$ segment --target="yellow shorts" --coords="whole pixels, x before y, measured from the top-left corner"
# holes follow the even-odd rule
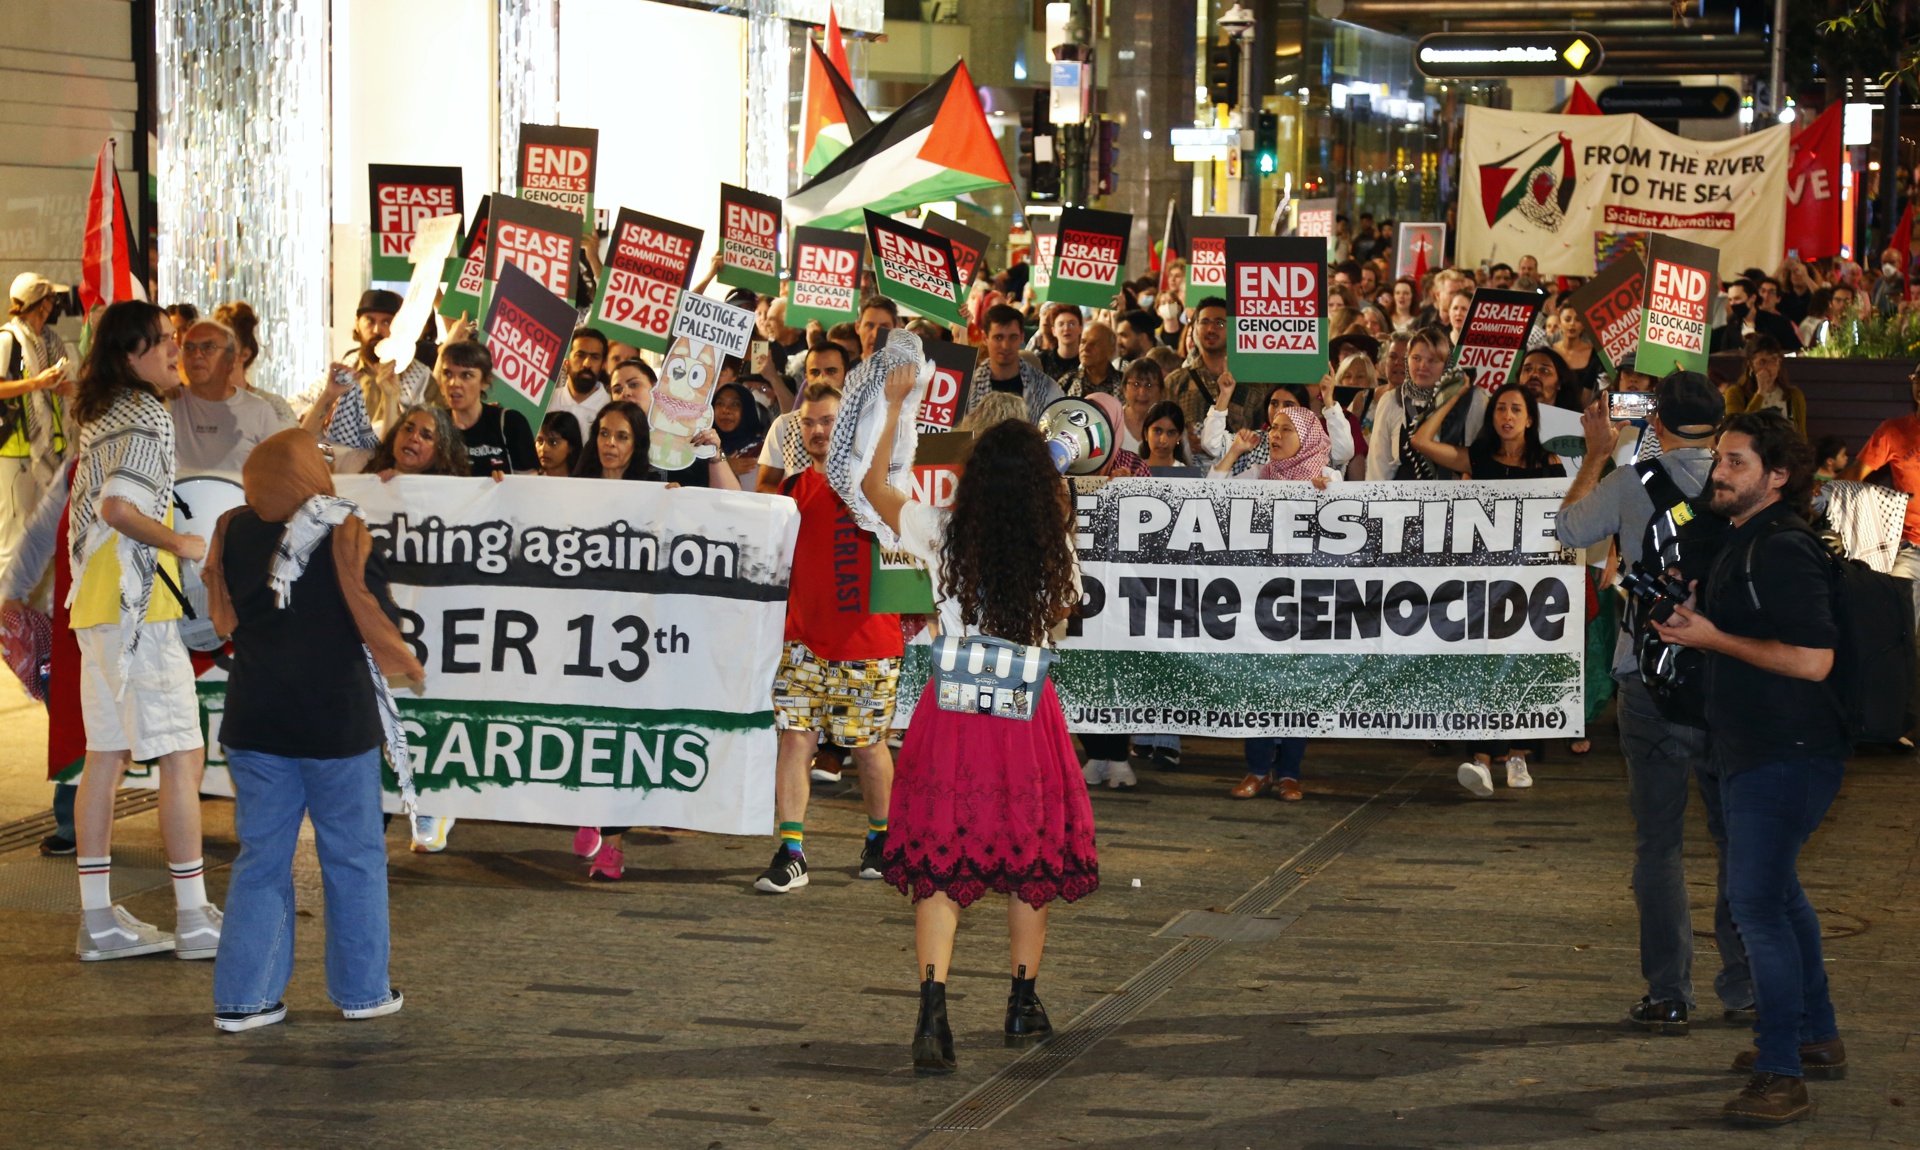
[[[785,644],[773,687],[773,700],[778,730],[817,730],[836,745],[855,749],[885,740],[893,717],[900,659],[831,661],[819,658],[800,641]]]

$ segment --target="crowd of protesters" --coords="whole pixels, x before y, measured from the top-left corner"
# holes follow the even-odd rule
[[[330,993],[349,1019],[400,1009],[400,992],[386,983],[384,865],[369,825],[379,796],[364,786],[339,788],[312,763],[355,763],[371,779],[390,705],[381,677],[316,628],[350,621],[384,671],[417,677],[380,624],[391,607],[378,559],[332,492],[331,474],[502,478],[513,474],[645,481],[791,496],[801,512],[782,658],[774,684],[779,841],[755,888],[784,895],[808,884],[805,814],[810,787],[851,761],[869,823],[856,871],[964,905],[981,890],[978,877],[931,877],[896,836],[892,716],[903,628],[895,616],[829,614],[849,509],[824,477],[828,445],[848,375],[908,325],[924,338],[977,345],[977,368],[962,390],[962,428],[1034,423],[1063,397],[1099,402],[1129,463],[1114,473],[1294,482],[1528,480],[1567,474],[1543,442],[1541,410],[1582,412],[1583,460],[1559,517],[1560,540],[1583,551],[1592,596],[1589,661],[1611,669],[1589,693],[1589,722],[1616,692],[1636,827],[1634,882],[1648,995],[1631,1010],[1634,1024],[1683,1034],[1696,1006],[1680,832],[1689,778],[1698,779],[1720,856],[1716,994],[1732,1017],[1758,1016],[1754,1078],[1728,1113],[1769,1122],[1805,1113],[1804,1074],[1845,1066],[1793,858],[1837,789],[1844,746],[1818,719],[1797,730],[1804,752],[1786,758],[1663,718],[1640,682],[1618,575],[1650,558],[1640,536],[1662,507],[1652,473],[1736,525],[1800,524],[1817,489],[1839,489],[1888,467],[1893,489],[1920,496],[1920,414],[1890,421],[1863,444],[1807,443],[1808,400],[1789,380],[1793,355],[1906,305],[1904,270],[1892,257],[1876,274],[1846,261],[1748,270],[1728,281],[1714,304],[1714,348],[1741,354],[1737,381],[1637,373],[1630,358],[1610,370],[1566,299],[1577,281],[1541,278],[1536,261],[1394,277],[1390,226],[1342,230],[1329,285],[1328,365],[1312,385],[1243,384],[1227,368],[1224,297],[1185,302],[1185,267],[1124,284],[1109,310],[1034,304],[1025,264],[979,279],[968,292],[971,327],[912,320],[891,299],[868,295],[855,320],[829,328],[789,326],[784,301],[736,288],[726,298],[758,315],[754,353],[724,361],[713,403],[709,460],[662,473],[648,460],[656,365],[651,357],[587,325],[576,330],[539,426],[487,398],[493,360],[467,320],[432,323],[405,362],[381,359],[401,297],[373,289],[356,309],[352,346],[309,391],[293,398],[256,390],[258,318],[244,301],[198,308],[121,302],[90,318],[84,355],[69,350],[50,322],[58,317],[56,285],[29,273],[11,284],[10,321],[0,333],[0,596],[9,614],[58,615],[78,642],[75,676],[85,747],[78,787],[55,796],[61,824],[42,851],[76,857],[83,910],[76,952],[87,961],[171,951],[179,958],[221,958],[215,1021],[223,1030],[266,1025],[281,1019],[289,949],[233,937],[205,894],[197,797],[204,757],[192,671],[178,634],[180,564],[205,562],[216,622],[234,633],[239,666],[265,667],[276,650],[317,643],[315,673],[337,680],[353,721],[319,741],[297,737],[275,719],[286,686],[262,675],[235,684],[223,737],[239,795],[240,858],[224,923],[270,933],[292,921],[285,875],[304,810],[329,866],[359,881],[328,902]],[[1786,622],[1776,606],[1743,614],[1718,609],[1711,597],[1659,633],[1744,666],[1752,695],[1804,710],[1831,618]],[[177,900],[172,933],[136,919],[110,899],[112,796],[133,761],[160,763],[161,819]],[[1449,366],[1474,293],[1484,286],[1546,295],[1515,384],[1477,388]],[[193,471],[241,472],[250,510],[216,539],[177,533],[171,496],[176,477]],[[1247,739],[1245,777],[1224,795],[1303,801],[1307,739]],[[1082,783],[1138,785],[1132,761],[1177,766],[1178,738],[1086,736]],[[1531,786],[1541,742],[1476,743],[1456,777],[1470,795]],[[594,880],[619,881],[626,827],[580,827],[574,847]],[[1887,546],[1894,573],[1913,579],[1920,606],[1920,498],[1907,504],[1901,537]],[[421,812],[409,828],[415,850],[444,849],[454,821]],[[1795,554],[1780,559],[1782,596],[1804,596],[1823,576]],[[1046,1023],[1023,962],[1014,986],[1027,1033]],[[1651,414],[1610,418],[1607,392],[1655,393]],[[1789,826],[1754,814],[1785,793],[1802,806]],[[1728,857],[1750,859],[1761,878],[1728,873]],[[1018,875],[984,887],[1023,895]]]

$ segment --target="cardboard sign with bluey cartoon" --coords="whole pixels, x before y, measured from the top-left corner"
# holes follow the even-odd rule
[[[754,313],[698,294],[683,293],[673,327],[673,337],[653,392],[649,420],[649,461],[658,471],[679,471],[714,453],[711,447],[695,448],[689,440],[713,424],[712,399],[718,385],[721,365],[729,357],[743,357],[747,352],[756,319]]]

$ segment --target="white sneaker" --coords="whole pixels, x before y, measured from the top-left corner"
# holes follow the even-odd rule
[[[1511,756],[1506,763],[1506,771],[1507,787],[1512,788],[1529,788],[1534,784],[1529,772],[1527,761],[1519,756]]]
[[[84,910],[82,923],[79,928],[76,952],[82,961],[101,961],[171,951],[175,948],[175,936],[133,917],[123,906],[115,905],[108,909]]]
[[[389,997],[385,1002],[369,1007],[354,1009],[342,1009],[343,1017],[348,1020],[364,1020],[394,1014],[402,1009],[405,997],[397,987],[391,987]]]
[[[208,905],[198,908],[184,909],[177,911],[175,956],[184,960],[211,959],[217,956],[223,925],[223,912],[217,907]]]
[[[450,832],[456,822],[455,818],[417,815],[413,818],[411,850],[422,853],[437,853],[445,850]]]
[[[1096,786],[1105,781],[1108,773],[1108,760],[1089,759],[1083,766],[1083,775],[1087,786]]]
[[[1137,786],[1137,778],[1128,761],[1120,760],[1107,763],[1106,782],[1109,789],[1131,789]]]
[[[1461,764],[1457,771],[1457,779],[1462,786],[1478,798],[1490,798],[1494,793],[1491,773],[1488,767],[1472,760]]]

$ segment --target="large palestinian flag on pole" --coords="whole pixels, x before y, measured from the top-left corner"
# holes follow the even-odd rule
[[[885,215],[983,188],[1013,183],[965,66],[962,61],[845,149],[784,203],[790,223],[841,230],[864,224],[867,210]]]
[[[808,39],[809,55],[802,142],[803,174],[811,178],[872,127],[871,119],[839,71],[816,43]]]

